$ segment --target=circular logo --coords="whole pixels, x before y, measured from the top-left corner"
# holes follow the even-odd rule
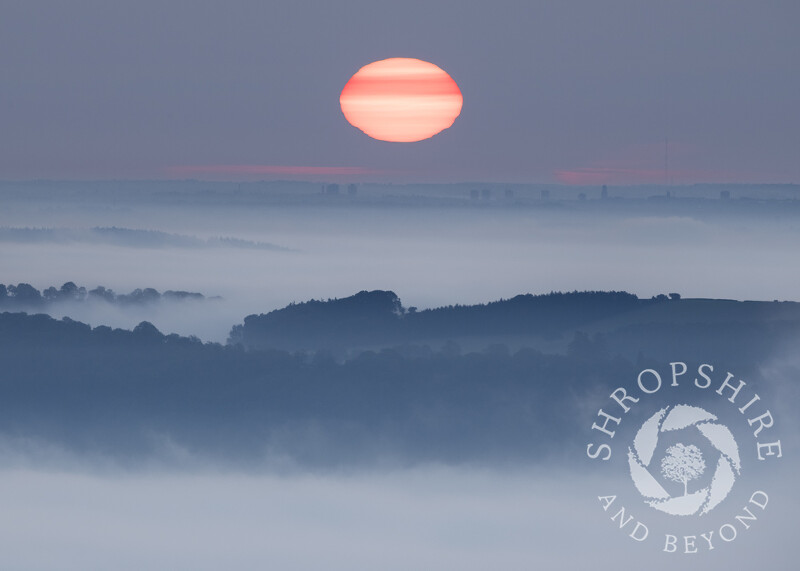
[[[645,503],[667,514],[684,516],[708,513],[728,496],[741,469],[738,447],[731,431],[724,425],[716,421],[717,417],[700,407],[681,404],[662,409],[645,421],[635,436],[632,447],[628,448],[628,459],[631,476],[637,490],[646,498]],[[699,433],[718,457],[710,462],[715,469],[709,484],[690,492],[690,483],[704,474],[707,469],[706,460],[699,446],[679,442],[667,447],[659,461],[654,460],[660,439],[668,432],[677,440],[693,438]],[[661,484],[665,479],[683,485],[683,494],[670,495]]]

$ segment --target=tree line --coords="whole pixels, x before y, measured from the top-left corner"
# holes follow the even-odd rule
[[[121,305],[139,305],[163,301],[202,300],[206,299],[203,294],[194,292],[167,290],[162,293],[153,288],[135,289],[127,294],[117,294],[112,289],[100,286],[90,290],[71,281],[65,283],[59,288],[51,286],[41,291],[27,283],[12,284],[6,285],[0,283],[0,310],[39,309],[45,308],[49,305],[67,302],[79,303],[97,301]]]

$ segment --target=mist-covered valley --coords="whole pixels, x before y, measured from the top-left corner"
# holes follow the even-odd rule
[[[794,187],[731,187],[729,200],[719,200],[719,188],[672,188],[669,200],[665,188],[611,189],[609,199],[600,199],[600,189],[553,188],[544,200],[538,187],[513,188],[509,199],[500,185],[486,198],[473,199],[470,189],[488,185],[446,185],[421,187],[363,186],[355,196],[322,194],[316,184],[225,185],[221,183],[159,183],[51,183],[43,185],[3,183],[0,216],[1,283],[27,283],[41,290],[71,281],[91,289],[100,285],[121,293],[143,288],[197,292],[220,301],[197,308],[164,307],[161,312],[122,312],[93,303],[57,313],[93,324],[131,328],[146,319],[163,331],[198,336],[203,340],[225,342],[231,326],[250,314],[264,313],[299,301],[345,297],[362,290],[393,290],[408,307],[429,308],[446,305],[483,303],[524,293],[540,294],[555,291],[627,291],[643,297],[676,291],[686,297],[794,301],[799,280],[794,247],[800,233]]]
[[[431,0],[314,2],[241,0],[41,1],[0,3],[0,571],[268,571],[795,570],[800,437],[800,76],[797,72],[799,2],[551,2]]]
[[[661,188],[601,200],[598,188],[543,197],[539,188],[473,197],[470,187],[332,195],[301,186],[249,194],[193,183],[167,196],[142,182],[117,193],[69,185],[69,192],[6,193],[0,213],[0,395],[0,496],[6,513],[0,549],[4,566],[17,569],[254,569],[553,568],[618,568],[621,561],[654,569],[717,569],[762,564],[766,550],[775,569],[792,565],[791,525],[795,491],[800,325],[796,203],[787,192],[750,204],[740,195],[721,201],[717,193],[650,200]],[[614,473],[587,457],[593,422],[616,386],[632,387],[645,367],[667,372],[675,361],[714,364],[716,384],[731,370],[755,389],[776,420],[767,433],[783,441],[783,459],[767,469],[752,461],[727,505],[744,506],[754,484],[769,490],[771,502],[750,530],[740,526],[737,541],[692,555],[663,553],[656,525],[649,543],[640,545],[603,510],[597,496],[619,492],[636,518],[659,521],[633,490],[621,448]],[[688,375],[678,394],[730,421],[732,408],[712,390],[697,392]],[[649,407],[631,411],[624,438],[654,410],[676,399],[664,390]],[[742,442],[753,433],[746,424],[735,433]],[[725,515],[704,520],[718,532]]]
[[[0,228],[2,333],[5,351],[5,424],[9,445],[25,458],[30,442],[132,465],[154,459],[167,465],[223,461],[240,467],[369,465],[377,461],[403,466],[428,462],[527,463],[561,448],[560,440],[543,449],[517,436],[547,425],[533,416],[543,398],[575,412],[588,378],[600,394],[645,363],[709,359],[757,379],[775,355],[791,354],[800,333],[800,305],[794,303],[798,273],[794,248],[799,232],[794,187],[602,189],[497,188],[475,195],[470,184],[419,187],[363,186],[348,194],[330,193],[330,185],[175,182],[108,183],[4,183]]]

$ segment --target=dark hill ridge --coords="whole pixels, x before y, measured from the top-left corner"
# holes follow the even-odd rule
[[[135,463],[154,457],[181,463],[183,456],[220,460],[255,466],[273,459],[314,467],[390,460],[400,462],[531,461],[540,458],[552,443],[530,439],[560,420],[561,410],[576,409],[572,401],[579,390],[563,390],[563,386],[581,384],[588,373],[610,379],[632,374],[631,365],[619,361],[581,364],[561,356],[546,356],[534,351],[521,351],[514,355],[433,353],[410,358],[398,351],[366,352],[342,364],[321,356],[311,358],[280,351],[243,351],[240,347],[209,344],[160,332],[145,321],[131,331],[90,326],[67,319],[57,320],[45,315],[0,313],[0,441],[7,447],[49,444],[76,453]],[[552,405],[532,413],[541,401]],[[581,425],[573,422],[567,430],[574,432]],[[185,451],[173,459],[169,450]]]
[[[588,420],[616,386],[633,381],[644,366],[668,371],[670,361],[712,364],[759,385],[759,393],[767,399],[773,379],[764,367],[784,345],[794,355],[800,334],[800,309],[797,303],[739,302],[720,300],[638,299],[630,294],[597,292],[524,296],[480,306],[455,306],[420,312],[403,309],[395,293],[362,292],[347,299],[296,304],[264,316],[250,316],[245,324],[267,319],[269,338],[301,340],[305,334],[317,345],[342,347],[351,342],[396,344],[376,350],[351,350],[337,361],[323,351],[313,354],[201,343],[198,339],[163,334],[146,321],[129,331],[24,313],[0,313],[0,441],[7,449],[36,450],[43,443],[77,454],[88,454],[134,463],[155,457],[178,462],[194,457],[256,465],[276,459],[314,467],[393,460],[400,462],[540,462],[548,454],[582,457]],[[530,331],[537,335],[561,335],[562,351],[547,353],[522,343],[515,348],[497,341],[510,331]],[[472,334],[487,343],[476,350],[460,350],[461,340]],[[459,343],[430,344],[417,339],[448,334]]]
[[[299,303],[264,314],[246,316],[243,325],[233,326],[228,343],[240,344],[249,349],[320,350],[339,352],[411,343],[425,343],[438,341],[479,339],[485,344],[515,338],[550,340],[567,337],[578,330],[593,334],[606,334],[639,326],[656,325],[678,327],[694,324],[762,324],[780,321],[800,321],[800,304],[793,302],[764,302],[699,299],[681,299],[678,294],[642,299],[626,292],[577,292],[536,295],[527,294],[485,304],[466,306],[456,305],[421,311],[403,307],[397,295],[391,291],[363,291],[347,298]]]

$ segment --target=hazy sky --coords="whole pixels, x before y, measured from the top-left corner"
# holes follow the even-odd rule
[[[800,182],[800,75],[798,71],[800,4],[794,0],[761,2],[715,1],[634,2],[585,0],[553,2],[384,1],[238,1],[34,2],[5,0],[0,23],[0,179],[55,178],[340,178],[370,180],[480,180],[586,183],[663,182],[665,137],[669,139],[670,177],[674,182],[719,181]],[[341,89],[355,71],[374,60],[400,56],[430,60],[450,73],[464,93],[464,109],[452,128],[424,143],[402,144],[373,141],[347,123],[338,108]],[[212,165],[250,165],[248,172],[207,172]]]

